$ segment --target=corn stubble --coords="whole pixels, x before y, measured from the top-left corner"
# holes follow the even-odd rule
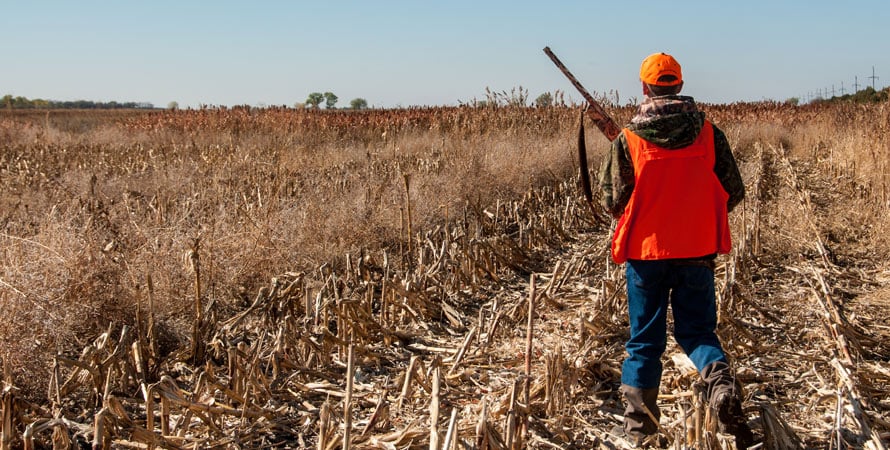
[[[4,376],[0,448],[374,448],[615,448],[608,431],[620,422],[618,386],[626,327],[622,271],[607,261],[609,233],[578,196],[573,167],[577,111],[570,108],[464,107],[350,112],[234,108],[163,112],[3,112],[0,116],[0,249],[0,300],[6,320],[0,326]],[[717,271],[721,337],[745,385],[747,413],[765,448],[884,448],[890,428],[887,308],[890,299],[887,231],[889,106],[819,105],[800,107],[763,103],[704,106],[711,120],[727,131],[748,188],[748,197],[732,216],[736,251],[720,258]],[[673,448],[731,448],[703,405],[695,371],[670,339],[661,394],[662,430]],[[600,136],[588,136],[592,168],[597,166],[608,145]],[[629,107],[612,110],[621,123],[632,113]]]

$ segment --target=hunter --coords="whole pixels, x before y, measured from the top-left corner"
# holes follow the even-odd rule
[[[681,67],[671,55],[656,52],[643,60],[640,75],[644,97],[635,116],[612,143],[599,175],[604,207],[618,220],[611,247],[612,258],[618,264],[625,263],[630,336],[626,344],[627,356],[623,363],[620,389],[626,403],[623,430],[625,437],[637,446],[657,438],[659,413],[657,401],[662,373],[661,357],[666,348],[668,304],[672,309],[675,339],[700,373],[705,385],[708,404],[716,413],[721,431],[734,435],[737,448],[746,448],[753,444],[753,436],[742,410],[742,397],[739,385],[715,331],[717,319],[714,273],[716,255],[730,253],[731,244],[728,214],[744,198],[744,185],[726,135],[705,118],[692,97],[679,95],[683,85]]]

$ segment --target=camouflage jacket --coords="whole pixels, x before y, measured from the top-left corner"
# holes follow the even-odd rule
[[[672,95],[660,97],[645,97],[637,114],[627,128],[646,140],[668,149],[684,148],[694,142],[704,124],[705,116],[704,112],[699,111],[693,99],[687,96]],[[599,182],[603,193],[602,204],[613,217],[617,218],[622,215],[633,191],[635,183],[633,163],[629,155],[626,138],[623,131],[612,143],[610,153],[604,160],[599,173]],[[721,130],[714,126],[715,165],[714,171],[725,191],[729,194],[728,207],[730,211],[744,198],[745,190],[743,182],[726,136]]]

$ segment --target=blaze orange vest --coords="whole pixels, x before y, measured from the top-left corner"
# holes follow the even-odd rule
[[[628,259],[653,260],[700,257],[718,253],[729,253],[731,242],[727,206],[728,195],[714,172],[715,159],[713,129],[710,122],[706,120],[700,134],[691,145],[680,149],[665,149],[643,139],[625,127],[624,132],[635,171],[635,186],[614,233],[611,251],[614,262],[621,264]]]

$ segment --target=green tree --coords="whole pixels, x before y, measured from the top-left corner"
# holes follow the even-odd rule
[[[309,94],[309,95],[304,103],[309,106],[313,108],[318,108],[321,102],[325,100],[325,95],[318,92],[314,92]]]
[[[325,101],[326,109],[334,109],[336,104],[338,100],[337,96],[331,92],[327,92],[323,93]]]
[[[534,104],[538,107],[548,107],[552,106],[553,102],[553,98],[552,94],[548,92],[544,92],[537,97]]]
[[[350,108],[356,110],[366,109],[368,106],[368,104],[366,100],[362,98],[356,98],[350,101]]]
[[[23,97],[20,95],[12,99],[12,107],[18,109],[23,109],[31,107],[31,103],[27,97]]]

